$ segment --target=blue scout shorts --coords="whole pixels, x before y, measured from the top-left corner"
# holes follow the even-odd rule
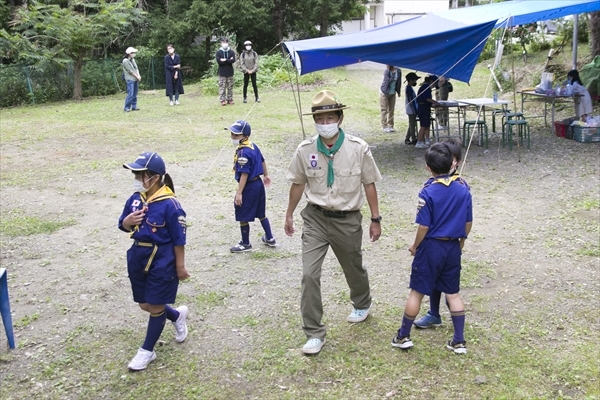
[[[172,244],[157,245],[148,243],[135,242],[127,252],[128,272],[133,294],[134,301],[138,303],[146,303],[154,305],[173,304],[176,298],[179,281],[176,274],[174,248]]]
[[[420,127],[429,128],[430,128],[431,122],[431,108],[427,106],[419,104],[419,108],[418,108],[417,112],[419,119]]]
[[[413,261],[410,282],[410,288],[422,294],[430,296],[434,289],[447,294],[454,294],[459,292],[460,288],[461,253],[459,240],[440,240],[427,238],[422,242],[418,248]]]
[[[236,221],[243,222],[249,222],[253,221],[257,218],[264,218],[266,215],[266,197],[265,188],[262,180],[259,176],[257,179],[247,182],[242,194],[242,205],[238,207],[234,203]]]

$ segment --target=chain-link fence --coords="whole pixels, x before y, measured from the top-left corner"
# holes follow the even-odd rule
[[[0,107],[6,107],[27,104],[32,104],[65,100],[71,98],[73,93],[73,64],[61,64],[49,62],[35,66],[17,65],[0,65]],[[82,91],[84,97],[109,95],[118,93],[126,90],[125,82],[122,78],[122,59],[103,59],[99,60],[89,60],[84,63],[82,74]],[[165,88],[165,74],[163,58],[155,57],[145,58],[137,56],[136,60],[142,79],[140,83],[140,90],[156,90]],[[181,60],[184,83],[197,81],[201,78],[206,66],[206,60],[199,58]]]

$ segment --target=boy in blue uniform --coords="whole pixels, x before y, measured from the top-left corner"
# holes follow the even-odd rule
[[[434,289],[430,297],[430,309],[425,316],[414,322],[415,326],[422,329],[426,329],[432,327],[436,327],[441,326],[442,322],[439,310],[441,299],[441,292]],[[465,185],[470,190],[468,183],[460,176],[458,170],[462,157],[461,147],[455,140],[448,140],[441,143],[448,147],[453,157],[453,161],[450,172],[451,178],[461,184]],[[430,178],[427,184],[431,184],[435,178]]]
[[[239,253],[251,250],[252,246],[249,239],[250,233],[249,222],[259,219],[266,234],[262,236],[262,242],[271,247],[276,246],[276,241],[271,231],[270,223],[266,215],[266,198],[265,187],[270,185],[271,181],[268,175],[266,163],[258,146],[250,141],[251,129],[250,125],[244,120],[239,120],[224,130],[230,131],[232,143],[236,149],[234,160],[234,168],[235,178],[238,183],[238,188],[234,200],[236,220],[240,222],[242,240],[236,245],[230,248],[231,253]],[[264,183],[260,176],[264,174]]]
[[[454,327],[454,338],[448,341],[447,348],[458,354],[467,353],[464,337],[465,311],[459,293],[460,285],[461,251],[472,224],[472,198],[468,188],[449,175],[453,162],[453,156],[447,144],[436,143],[425,152],[426,164],[434,179],[427,182],[420,191],[416,221],[419,225],[414,243],[408,250],[414,257],[410,280],[411,291],[406,304],[401,327],[391,343],[395,347],[406,349],[414,347],[410,337],[410,332],[424,295],[431,295],[434,290],[446,293],[446,299],[449,304],[451,316]]]
[[[145,369],[157,356],[153,349],[161,334],[167,318],[173,323],[176,330],[175,340],[180,343],[186,339],[188,331],[186,321],[188,310],[185,305],[174,309],[167,305],[175,302],[179,281],[189,278],[184,261],[184,247],[186,243],[186,214],[175,197],[173,181],[166,171],[165,163],[156,152],[144,152],[132,163],[122,165],[134,173],[134,192],[127,201],[118,222],[119,229],[129,233],[134,242],[132,246],[127,252],[128,273],[132,288],[134,301],[139,303],[140,308],[150,314],[145,341],[129,365],[129,369],[136,371]]]

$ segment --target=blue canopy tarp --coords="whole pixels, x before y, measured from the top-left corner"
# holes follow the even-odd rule
[[[515,0],[503,2],[436,12],[434,14],[443,18],[458,22],[467,23],[474,21],[480,22],[491,21],[496,21],[496,27],[515,26],[540,21],[555,19],[566,16],[571,15],[596,11],[600,10],[600,0]]]
[[[449,20],[433,14],[428,14],[424,16],[369,30],[354,33],[306,40],[283,42],[301,75],[316,71],[366,61],[370,61],[399,66],[405,68],[437,74],[461,81],[468,82],[487,39],[495,25],[496,20],[475,24],[470,24]]]

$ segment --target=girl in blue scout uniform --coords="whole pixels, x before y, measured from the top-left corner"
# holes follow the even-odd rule
[[[419,225],[414,244],[408,249],[414,257],[410,280],[410,293],[405,308],[401,326],[391,344],[395,347],[406,349],[413,347],[410,334],[413,323],[419,311],[423,295],[431,296],[434,290],[446,293],[454,329],[454,335],[446,347],[459,355],[467,352],[464,336],[465,313],[463,304],[459,294],[460,286],[461,252],[472,225],[472,198],[468,188],[449,174],[453,163],[453,157],[448,145],[436,142],[425,154],[427,168],[435,178],[427,182],[419,193],[419,202],[416,221]]]
[[[424,329],[441,326],[442,322],[439,310],[441,299],[441,292],[434,289],[430,297],[430,308],[426,315],[414,322],[414,325],[419,328]],[[453,158],[451,169],[449,174],[452,179],[465,186],[470,190],[468,183],[460,176],[458,170],[462,157],[462,153],[460,145],[455,140],[448,140],[441,143],[446,146],[447,146],[451,153]],[[431,184],[436,179],[432,176],[425,185]]]
[[[261,239],[263,243],[271,247],[276,246],[276,241],[271,231],[270,223],[266,215],[266,198],[265,187],[270,185],[271,181],[268,175],[266,163],[258,146],[250,141],[251,129],[250,125],[244,120],[239,120],[224,130],[230,131],[232,144],[236,149],[234,157],[234,168],[235,178],[238,183],[238,188],[234,200],[236,221],[240,222],[242,240],[236,245],[230,248],[231,253],[239,253],[251,250],[252,246],[249,239],[250,231],[249,222],[259,219],[265,232]],[[260,176],[264,174],[264,183]]]
[[[118,223],[119,229],[129,233],[134,242],[132,246],[127,252],[128,273],[132,288],[134,301],[145,311],[150,313],[145,341],[128,366],[131,370],[142,370],[157,357],[153,349],[163,330],[166,319],[172,322],[176,331],[175,340],[180,343],[184,341],[188,332],[186,322],[188,311],[187,306],[181,306],[175,309],[167,305],[175,302],[179,281],[189,278],[184,261],[184,247],[186,243],[186,214],[175,197],[172,179],[166,172],[165,163],[156,152],[144,152],[131,164],[123,164],[123,167],[132,171],[134,175],[134,192],[127,201]]]

